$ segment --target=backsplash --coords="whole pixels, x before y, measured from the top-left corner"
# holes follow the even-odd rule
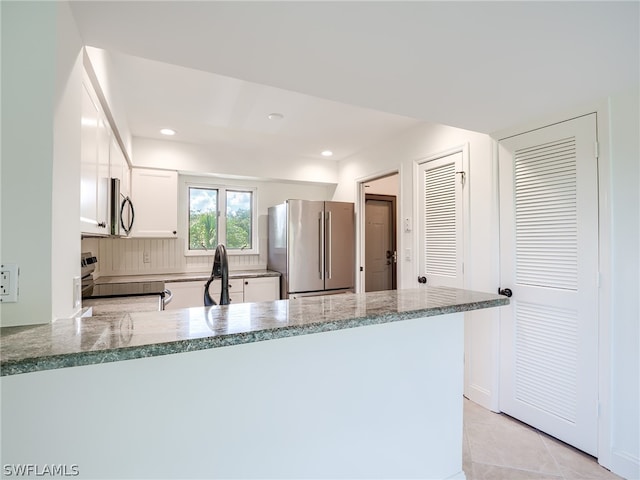
[[[201,272],[210,272],[213,264],[213,255],[203,256],[185,256],[183,240],[179,238],[175,239],[91,238],[83,238],[82,243],[82,252],[91,252],[99,258],[95,276],[128,275],[164,273]],[[266,258],[261,261],[260,255],[229,255],[229,270],[250,270],[266,268]]]

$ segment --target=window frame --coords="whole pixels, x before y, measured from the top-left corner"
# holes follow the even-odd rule
[[[231,249],[227,246],[227,253],[229,256],[240,255],[255,255],[259,254],[258,247],[258,204],[257,197],[258,189],[256,187],[208,182],[204,181],[187,181],[183,182],[184,188],[181,196],[184,200],[182,211],[184,218],[182,223],[184,228],[185,236],[184,246],[185,256],[210,256],[214,254],[215,249],[201,250],[193,250],[189,248],[190,192],[190,188],[196,188],[214,190],[218,190],[218,210],[217,214],[218,242],[227,245],[226,237],[227,218],[226,214],[227,204],[227,191],[240,192],[246,192],[251,194],[251,248],[241,249]]]

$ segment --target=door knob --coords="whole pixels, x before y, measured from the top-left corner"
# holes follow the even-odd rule
[[[507,297],[511,297],[512,295],[513,294],[511,289],[507,288],[503,289],[499,288],[498,291],[499,295],[503,295]]]
[[[427,283],[427,278],[424,276],[418,276],[418,283],[425,284]]]

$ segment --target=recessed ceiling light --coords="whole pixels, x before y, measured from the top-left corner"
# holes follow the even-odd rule
[[[160,133],[164,135],[171,136],[176,134],[176,131],[172,129],[168,128],[164,128],[160,130]]]
[[[333,152],[329,150],[326,150],[321,152],[321,155],[325,157],[331,157],[333,154]]]
[[[268,119],[271,120],[282,120],[284,117],[284,115],[280,113],[271,113],[268,115]]]

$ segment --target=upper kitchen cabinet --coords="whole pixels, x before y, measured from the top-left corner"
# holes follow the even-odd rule
[[[115,136],[111,136],[110,155],[110,175],[112,178],[116,178],[120,180],[120,193],[122,198],[129,197],[131,196],[131,169],[127,160]]]
[[[131,189],[135,207],[135,221],[133,227],[132,236],[139,237],[173,238],[177,236],[178,175],[176,171],[157,170],[153,169],[133,168]]]
[[[93,88],[86,74],[83,80],[82,98],[81,139],[81,232],[86,234],[99,235],[108,235],[109,231],[108,195],[110,170],[110,141],[111,133],[109,125]]]

